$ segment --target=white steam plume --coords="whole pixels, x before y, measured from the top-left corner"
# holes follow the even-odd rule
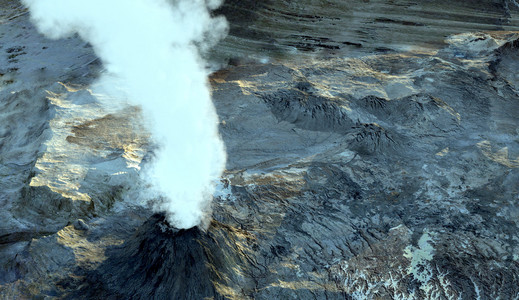
[[[215,9],[221,4],[219,0],[21,0],[29,8],[32,19],[42,33],[51,38],[58,39],[77,33],[92,45],[107,71],[99,83],[104,92],[142,106],[144,115],[150,122],[153,137],[161,146],[153,161],[153,166],[146,178],[166,200],[157,205],[158,210],[166,210],[170,223],[180,228],[189,228],[200,224],[208,212],[215,184],[225,167],[225,150],[218,133],[218,120],[210,95],[204,63],[200,56],[200,51],[210,47],[226,33],[227,25],[224,18],[212,18],[208,9]]]

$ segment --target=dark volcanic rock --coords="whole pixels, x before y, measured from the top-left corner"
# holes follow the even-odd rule
[[[280,120],[289,122],[294,124],[299,128],[310,130],[344,132],[353,126],[353,123],[340,108],[338,103],[335,103],[329,99],[321,96],[312,94],[309,90],[309,86],[298,84],[295,89],[285,90],[280,90],[273,94],[262,95],[261,97],[272,107],[272,113]]]
[[[136,299],[181,299],[214,298],[217,294],[212,282],[213,272],[209,267],[208,257],[203,246],[203,237],[205,233],[196,228],[185,230],[174,229],[167,223],[163,215],[155,214],[138,229],[136,233],[123,244],[107,250],[107,260],[94,271],[86,275],[88,284],[77,292],[69,296],[69,298],[98,298],[108,299],[113,298]]]
[[[223,14],[230,20],[231,34],[219,47],[220,51],[226,52],[235,57],[247,57],[251,55],[258,58],[271,57],[282,57],[296,60],[308,53],[317,53],[328,56],[355,55],[359,53],[388,53],[415,48],[435,48],[442,44],[445,37],[454,33],[497,30],[516,30],[519,23],[517,16],[518,7],[515,0],[453,1],[442,0],[426,1],[399,0],[395,1],[379,0],[360,1],[346,0],[318,1],[314,0],[296,1],[243,1],[227,0],[218,12]]]

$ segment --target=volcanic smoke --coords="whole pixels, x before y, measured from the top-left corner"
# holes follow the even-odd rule
[[[224,146],[218,134],[218,119],[210,95],[205,66],[201,54],[225,35],[227,31],[227,23],[223,17],[211,17],[210,12],[222,3],[218,0],[21,0],[30,10],[32,20],[40,31],[49,38],[58,39],[77,34],[92,45],[96,55],[100,57],[106,70],[97,83],[108,96],[141,106],[145,119],[149,121],[153,140],[159,145],[151,166],[142,177],[153,187],[148,193],[150,199],[164,199],[154,205],[157,210],[166,211],[169,223],[179,228],[188,228],[199,225],[203,222],[210,210],[210,203],[216,184],[224,169],[226,158]]]

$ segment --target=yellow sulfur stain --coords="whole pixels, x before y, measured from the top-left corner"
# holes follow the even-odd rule
[[[332,292],[338,292],[339,290],[334,284],[326,283],[320,283],[306,280],[296,281],[292,281],[290,282],[286,281],[278,280],[278,282],[270,285],[270,287],[278,287],[286,289],[297,290],[303,290],[301,289],[308,290],[324,290]]]
[[[82,267],[94,269],[107,258],[105,255],[105,249],[109,246],[120,245],[125,241],[108,236],[109,237],[104,237],[96,241],[89,241],[85,233],[74,229],[72,225],[71,225],[64,228],[57,233],[58,236],[57,241],[64,246],[71,248],[73,251],[77,264]]]
[[[69,92],[79,92],[77,91],[81,90],[85,88],[80,85],[74,84],[68,83],[70,84],[66,84],[62,82],[57,82],[61,85]]]
[[[449,153],[449,147],[447,147],[445,148],[439,152],[435,154],[438,156],[441,156],[442,157]]]
[[[508,167],[511,168],[519,168],[519,157],[513,159],[509,158],[508,147],[504,147],[496,151],[493,151],[492,146],[490,142],[485,140],[477,144],[478,147],[486,157],[493,161]]]
[[[255,86],[253,82],[242,80],[236,80],[238,81],[234,81],[241,89],[243,94],[246,95],[251,95],[253,91],[254,92],[258,91],[257,87]]]

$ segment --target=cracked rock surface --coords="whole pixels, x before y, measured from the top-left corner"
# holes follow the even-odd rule
[[[468,33],[454,27],[447,37],[428,46],[351,55],[313,56],[301,60],[272,56],[268,61],[236,59],[210,76],[213,98],[220,120],[220,133],[227,147],[228,165],[214,198],[212,220],[207,229],[175,230],[161,216],[138,202],[139,173],[149,159],[152,143],[142,123],[138,106],[110,112],[100,107],[89,89],[102,68],[88,44],[75,37],[52,42],[38,35],[17,2],[0,1],[5,9],[0,21],[0,82],[0,298],[101,299],[519,299],[519,77],[519,39],[511,1],[485,1],[486,13],[472,15],[482,29]],[[401,15],[365,15],[363,20],[380,19],[373,23],[436,30],[430,18],[417,25],[421,12],[448,5],[442,1],[433,1],[414,12],[414,20]],[[257,2],[255,9],[241,10],[237,1],[228,1],[221,11],[254,13],[270,7],[269,13],[279,12],[281,1]],[[354,9],[361,11],[392,6],[405,1],[368,1]],[[234,31],[214,54],[227,53],[230,41],[243,38],[243,32]],[[478,8],[471,1],[461,1],[458,14],[472,12]],[[292,4],[279,22],[300,18],[290,12],[297,9]],[[487,27],[499,20],[500,32]],[[258,27],[263,14],[250,19]],[[317,26],[308,33],[316,37]],[[314,20],[307,13],[304,22]],[[272,32],[280,36],[288,31]]]

